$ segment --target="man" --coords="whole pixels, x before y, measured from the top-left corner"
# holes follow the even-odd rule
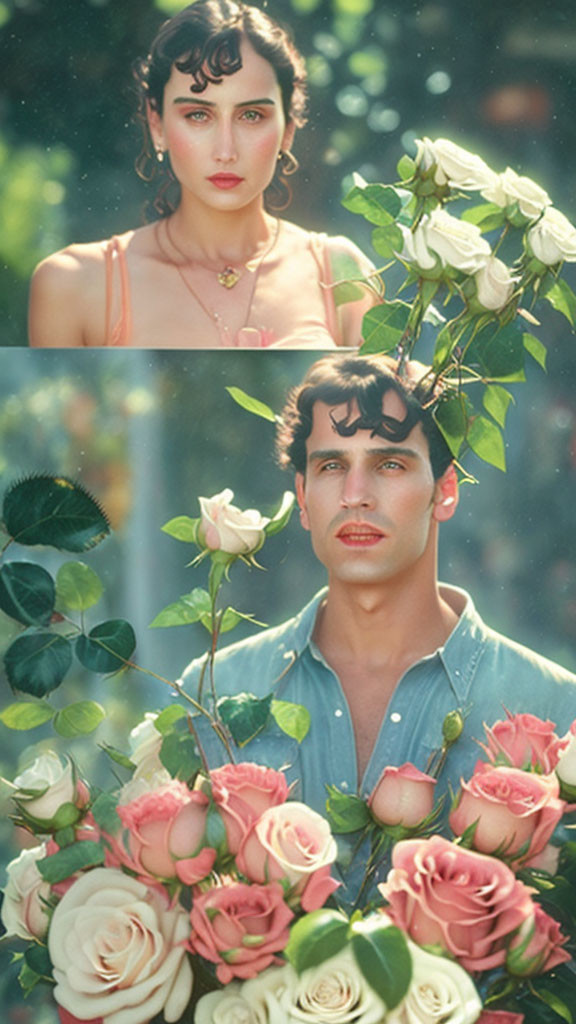
[[[327,569],[329,585],[292,620],[220,652],[215,669],[218,695],[248,691],[306,705],[311,713],[311,730],[300,745],[270,726],[243,749],[240,757],[278,767],[286,765],[299,797],[319,811],[325,810],[326,782],[368,798],[385,766],[411,762],[424,771],[431,755],[441,747],[443,718],[458,709],[465,719],[463,734],[451,750],[438,787],[439,792],[471,775],[480,752],[476,741],[484,739],[484,726],[504,717],[504,708],[553,719],[562,734],[576,717],[576,677],[485,627],[466,592],[437,583],[438,526],[452,517],[458,504],[457,478],[451,455],[423,401],[422,388],[398,378],[386,357],[326,357],[314,364],[287,404],[278,438],[280,462],[296,471],[296,490],[302,524],[310,532],[314,552]],[[197,677],[200,662],[193,662],[184,676],[189,688]],[[222,758],[213,741],[208,756]]]

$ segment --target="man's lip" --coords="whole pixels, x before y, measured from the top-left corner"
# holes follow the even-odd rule
[[[221,173],[210,176],[208,180],[219,188],[233,188],[244,180],[242,177],[234,174],[229,174]]]
[[[337,538],[348,544],[371,544],[376,543],[385,537],[385,533],[379,528],[367,523],[346,523],[339,528],[336,534]]]

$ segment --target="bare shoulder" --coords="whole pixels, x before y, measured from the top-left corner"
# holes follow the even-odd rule
[[[104,343],[105,275],[106,253],[113,240],[104,240],[95,242],[72,244],[51,255],[38,264],[31,279],[29,302],[29,335],[30,345],[36,347],[70,347]],[[118,237],[119,244],[126,247],[133,232]]]
[[[328,249],[332,262],[347,261],[356,265],[364,275],[374,270],[374,264],[359,247],[350,239],[347,236],[341,235],[335,236],[326,236],[325,243]]]

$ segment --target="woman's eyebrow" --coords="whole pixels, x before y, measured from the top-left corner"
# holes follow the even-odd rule
[[[193,96],[186,96],[182,97],[176,97],[173,101],[174,104],[193,104],[197,106],[202,106],[212,108],[218,105],[214,101],[210,101]],[[269,97],[264,97],[245,101],[235,104],[236,108],[265,105],[276,106],[275,100]]]

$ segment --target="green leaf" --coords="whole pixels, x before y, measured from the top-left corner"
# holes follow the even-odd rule
[[[301,743],[308,733],[311,722],[311,718],[309,710],[303,705],[291,702],[276,700],[272,700],[270,708],[270,712],[279,727],[285,734]]]
[[[94,731],[105,717],[106,713],[103,706],[94,701],[87,700],[73,703],[58,711],[54,718],[54,727],[56,732],[63,737],[70,738],[82,735],[86,735]]]
[[[288,960],[298,974],[309,968],[315,967],[326,960],[336,955],[343,949],[347,942],[349,922],[345,915],[338,911],[324,908],[310,912],[300,919],[290,928],[290,937],[284,952]]]
[[[78,561],[67,561],[59,568],[56,578],[56,592],[59,606],[78,611],[84,611],[96,604],[102,595],[104,587],[97,573],[85,563]]]
[[[85,668],[98,673],[110,673],[115,672],[125,667],[125,661],[129,660],[136,646],[136,640],[133,628],[126,620],[108,620],[93,628],[87,636],[83,634],[77,638],[75,648],[78,659]]]
[[[24,957],[27,967],[33,972],[41,978],[45,980],[53,981],[52,970],[52,964],[47,946],[37,943],[31,943],[24,953]]]
[[[220,632],[223,633],[231,630],[242,621],[246,621],[264,628],[266,624],[255,619],[254,615],[250,613],[243,613],[236,610],[231,607],[227,607],[223,613],[220,625]],[[206,624],[208,629],[212,628],[209,621]]]
[[[364,278],[359,266],[352,255],[347,252],[333,251],[330,255],[331,279],[335,283],[332,289],[332,297],[336,307],[362,298],[364,291],[361,284],[355,283]]]
[[[468,399],[464,392],[457,392],[441,399],[434,413],[434,419],[454,457],[458,457],[466,435],[471,407]]]
[[[388,225],[375,228],[372,233],[371,238],[372,246],[379,255],[386,259],[390,259],[403,250],[403,237],[402,232],[396,222]]]
[[[118,764],[122,767],[133,771],[135,767],[129,756],[105,742],[101,742],[99,745],[102,750],[109,756],[114,763]]]
[[[402,204],[401,198],[393,187],[379,184],[370,184],[363,186],[355,185],[342,201],[342,205],[350,211],[361,215],[371,223],[380,226],[384,226],[393,222],[399,214]]]
[[[471,449],[483,460],[505,472],[506,470],[505,447],[501,431],[497,425],[482,415],[477,415],[469,425],[467,439]]]
[[[416,170],[416,162],[405,153],[400,159],[397,165],[397,172],[400,179],[404,182],[410,180],[413,176]]]
[[[351,922],[352,948],[358,965],[369,984],[377,993],[389,1009],[396,1007],[404,997],[409,987],[412,974],[412,962],[406,939],[400,929],[389,925],[379,914],[373,914],[367,919]]]
[[[211,800],[208,810],[205,829],[205,841],[207,846],[217,850],[219,854],[226,853],[227,849],[227,834],[224,822],[215,803]]]
[[[509,324],[501,328],[490,325],[481,330],[469,347],[466,359],[467,365],[478,367],[484,377],[501,381],[521,381],[525,379],[524,368],[524,346],[522,330],[515,324]]]
[[[255,398],[250,396],[240,388],[233,386],[227,386],[226,389],[235,402],[244,409],[271,422],[275,422],[277,417],[271,408],[263,402]]]
[[[20,544],[29,545],[41,544],[75,552],[87,551],[102,541],[110,531],[108,520],[97,502],[81,485],[66,478],[46,475],[40,475],[26,478],[11,486],[4,496],[2,515],[5,528],[9,535]]]
[[[547,350],[544,344],[536,337],[528,333],[524,333],[523,338],[524,348],[541,367],[546,371]]]
[[[8,680],[12,688],[40,698],[58,687],[62,682],[72,663],[72,648],[68,638],[49,632],[43,631],[20,636],[9,646],[4,656],[4,664]]]
[[[478,226],[484,232],[492,231],[503,226],[506,219],[506,215],[504,209],[493,203],[483,203],[466,209],[462,215],[462,220]]]
[[[10,704],[0,712],[0,720],[7,727],[13,730],[22,731],[35,728],[42,725],[51,720],[54,714],[54,708],[46,702],[42,701],[35,702],[27,701]]]
[[[200,518],[194,519],[184,515],[180,515],[169,520],[161,529],[175,539],[188,543],[198,544],[198,536],[197,532],[200,522]]]
[[[43,567],[30,562],[14,562],[5,563],[0,569],[0,609],[10,617],[25,625],[49,625],[53,613],[55,600],[55,590],[53,578]]]
[[[174,602],[161,610],[150,624],[150,628],[169,627],[192,624],[199,621],[205,616],[211,614],[211,603],[209,593],[201,588],[195,588],[191,593],[184,595]]]
[[[562,999],[554,993],[548,990],[535,987],[539,998],[559,1016],[563,1020],[569,1024],[573,1024],[574,1019],[570,1009]]]
[[[196,749],[196,744],[194,738],[189,732],[183,733],[172,732],[165,735],[160,750],[160,761],[173,778],[177,778],[187,781],[195,776],[202,765],[201,760]]]
[[[164,735],[168,733],[176,723],[187,717],[187,712],[181,705],[172,705],[163,709],[154,720],[153,725],[160,735]]]
[[[104,863],[104,847],[102,843],[90,840],[83,840],[75,843],[50,856],[44,858],[37,861],[37,867],[44,880],[52,884],[64,881],[77,871],[96,866]]]
[[[118,798],[114,794],[106,792],[101,792],[92,803],[91,812],[97,825],[106,832],[113,835],[119,830],[121,823],[117,811]]]
[[[565,280],[561,279],[554,282],[546,291],[543,297],[559,312],[564,315],[573,328],[576,320],[576,296],[571,288]]]
[[[446,325],[439,332],[436,338],[433,360],[433,369],[437,373],[445,369],[448,363],[454,347],[455,342],[451,332],[450,325]]]
[[[515,401],[511,393],[502,387],[497,385],[490,385],[485,388],[483,396],[483,403],[484,407],[496,421],[504,429],[509,405]]]
[[[279,508],[263,530],[268,537],[281,531],[289,522],[295,503],[295,494],[290,491],[286,491],[283,495]]]
[[[339,834],[351,833],[359,830],[370,824],[372,820],[367,806],[364,800],[357,796],[344,794],[333,785],[327,784],[326,788],[328,793],[326,804],[326,809],[329,822],[333,831]]]
[[[365,314],[362,325],[362,334],[364,342],[360,350],[363,354],[382,352],[389,352],[397,346],[405,332],[412,306],[398,300],[391,302],[385,302],[374,307]]]
[[[222,720],[230,730],[234,740],[239,747],[243,747],[253,739],[265,726],[268,720],[270,713],[272,698],[271,694],[261,699],[249,693],[243,692],[233,697],[223,697],[218,700],[217,705],[218,712]]]

